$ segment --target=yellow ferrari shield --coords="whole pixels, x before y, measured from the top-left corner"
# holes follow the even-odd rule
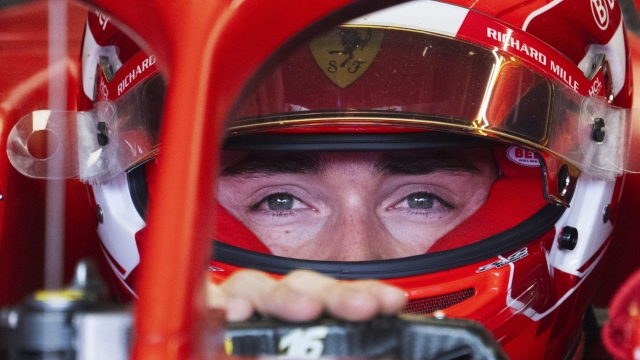
[[[369,68],[376,56],[380,48],[384,35],[384,29],[368,28],[340,27],[317,38],[310,43],[310,49],[316,62],[328,78],[332,80],[335,84],[343,88],[348,86],[356,80]]]

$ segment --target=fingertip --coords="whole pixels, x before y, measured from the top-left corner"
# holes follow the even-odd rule
[[[226,303],[225,309],[226,311],[226,317],[227,321],[232,322],[244,321],[249,319],[252,315],[254,311],[252,304],[248,300],[241,298],[230,298]]]
[[[289,292],[288,294],[270,303],[270,306],[268,311],[270,314],[283,320],[298,322],[312,321],[320,317],[324,309],[322,303],[316,299],[313,298],[306,295],[294,292]]]
[[[208,282],[206,284],[206,303],[208,308],[215,309],[224,309],[226,306],[227,298],[223,291],[216,285]]]
[[[379,289],[377,289],[375,293],[378,297],[380,305],[380,313],[386,315],[391,315],[396,314],[402,311],[406,305],[407,301],[407,296],[405,292],[401,289],[390,286],[385,285]]]
[[[340,318],[351,321],[364,321],[369,320],[376,316],[379,310],[378,300],[372,295],[365,291],[347,288],[343,288],[343,289],[336,291],[335,295],[329,297],[327,301],[327,309],[329,313]]]

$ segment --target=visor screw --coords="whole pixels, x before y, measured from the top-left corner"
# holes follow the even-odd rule
[[[592,132],[592,140],[599,143],[603,142],[605,135],[605,124],[603,119],[601,118],[595,118],[594,121]]]
[[[559,244],[561,249],[572,250],[576,247],[578,239],[578,231],[575,227],[565,226],[562,230],[559,239]]]
[[[104,219],[103,216],[103,211],[100,205],[98,203],[96,206],[96,215],[97,221],[101,224],[103,224]]]
[[[604,209],[603,212],[603,222],[605,223],[609,221],[610,215],[610,204],[607,204]]]
[[[105,122],[98,122],[97,127],[98,132],[97,136],[97,140],[100,146],[104,146],[108,144],[109,140],[108,136],[107,135],[107,126]]]
[[[569,171],[568,167],[565,163],[560,169],[558,173],[558,190],[561,196],[563,196],[566,194],[569,187],[570,181]]]

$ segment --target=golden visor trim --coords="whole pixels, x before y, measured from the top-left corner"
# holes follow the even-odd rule
[[[299,127],[350,126],[389,126],[405,128],[414,128],[438,131],[450,131],[478,137],[486,137],[536,150],[544,151],[568,163],[595,178],[603,180],[611,180],[625,172],[638,173],[638,159],[629,159],[629,147],[625,147],[625,142],[631,143],[633,135],[629,123],[633,110],[612,107],[602,98],[585,98],[581,106],[581,112],[578,119],[570,123],[552,123],[549,127],[548,135],[540,141],[535,141],[523,134],[516,133],[500,127],[494,127],[484,118],[464,121],[415,113],[412,119],[401,117],[391,113],[366,114],[361,111],[328,113],[308,113],[292,115],[276,115],[260,118],[261,122],[252,122],[258,119],[250,119],[235,122],[228,130],[229,135],[239,135]],[[596,119],[605,119],[606,133],[601,143],[593,140],[594,128]],[[554,135],[554,129],[565,126],[571,129],[567,132]]]

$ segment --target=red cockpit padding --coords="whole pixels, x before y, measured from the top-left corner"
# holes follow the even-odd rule
[[[219,205],[216,205],[216,223],[214,235],[214,239],[224,243],[248,250],[267,254],[271,254],[270,250],[258,239],[256,235],[252,232],[243,224],[233,216],[223,207]]]
[[[429,253],[454,249],[471,244],[514,227],[530,217],[547,204],[542,195],[542,185],[541,178],[510,178],[504,177],[494,181],[487,201],[471,216],[454,229],[442,237],[429,249]]]
[[[500,178],[493,183],[486,202],[472,215],[455,228],[441,238],[429,249],[429,253],[454,249],[474,243],[507,230],[523,222],[545,206],[548,202],[543,198],[542,175],[540,166],[531,166],[531,162],[528,162],[529,166],[520,165],[517,161],[519,156],[527,160],[535,159],[535,155],[531,151],[519,148],[515,149],[509,146],[497,146],[493,148],[496,162],[501,172]]]
[[[602,333],[602,340],[608,351],[617,359],[633,359],[640,351],[640,271],[636,271],[622,286],[615,294],[610,304],[608,314],[608,319],[603,328]]]
[[[215,229],[212,238],[221,242],[252,251],[269,254],[272,254],[267,247],[244,225],[238,220],[230,214],[221,205],[215,204]],[[147,186],[150,196],[154,195],[157,184],[157,160],[154,159],[146,164],[145,169],[145,173]],[[143,239],[147,236],[143,228],[136,236],[137,239]]]

